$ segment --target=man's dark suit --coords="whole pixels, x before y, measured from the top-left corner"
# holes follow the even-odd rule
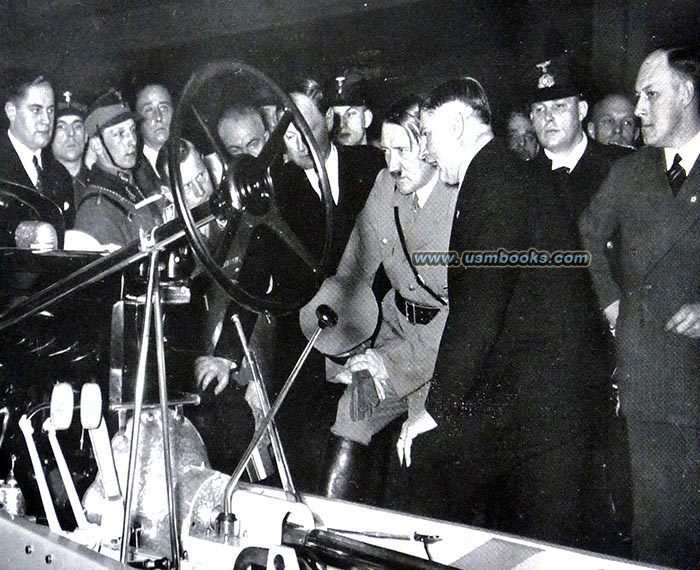
[[[161,187],[163,183],[151,164],[143,153],[141,152],[134,170],[134,181],[144,194],[147,197],[158,194],[161,194]]]
[[[323,453],[335,414],[336,405],[344,387],[326,383],[324,357],[314,350],[302,370],[296,383],[278,415],[278,424],[292,474],[299,490],[314,492],[320,474]],[[333,210],[332,244],[329,259],[325,268],[326,274],[334,274],[353,227],[379,172],[385,165],[381,152],[369,146],[347,147],[338,146],[339,203]],[[263,227],[253,238],[242,271],[242,282],[264,296],[271,274],[275,284],[270,294],[274,298],[311,297],[323,281],[323,275],[316,275]],[[289,162],[273,173],[278,203],[284,219],[310,252],[320,258],[325,220],[321,202],[302,169]],[[298,322],[298,312],[277,318],[277,341],[272,382],[268,382],[271,393],[275,394],[281,387],[306,343]],[[213,354],[240,362],[242,352],[235,329],[230,320],[230,314],[239,309],[233,303],[228,308],[219,341]],[[255,320],[243,310],[241,317],[249,333]],[[242,449],[246,448],[248,435],[244,434]],[[233,390],[227,389],[222,396]]]
[[[700,485],[700,342],[665,330],[665,324],[683,305],[700,301],[700,166],[696,162],[677,196],[673,195],[665,173],[666,167],[663,149],[646,147],[617,163],[581,220],[582,237],[593,255],[591,268],[601,307],[620,299],[620,312],[617,322],[618,364],[617,375],[622,410],[626,413],[629,426],[635,508],[634,537],[638,555],[645,561],[684,567],[698,567],[700,556],[697,537],[700,532],[700,502],[697,491]],[[621,285],[615,282],[603,255],[605,241],[616,229],[621,233]]]
[[[431,504],[416,504],[428,514],[571,545],[592,546],[592,533],[583,522],[587,513],[585,490],[591,437],[606,408],[606,376],[600,374],[600,361],[606,354],[600,340],[606,332],[596,317],[595,301],[587,281],[586,268],[451,267],[448,274],[450,309],[426,408],[437,421],[439,427],[414,441],[416,468],[431,476]],[[579,240],[575,224],[562,209],[555,192],[496,141],[489,142],[472,160],[460,189],[450,245],[451,252],[567,250]]]
[[[55,203],[63,213],[66,229],[72,228],[75,215],[75,205],[72,181],[70,174],[59,162],[54,159],[49,147],[41,150],[41,158],[43,173],[43,186],[41,194]],[[24,168],[9,138],[6,130],[0,133],[0,179],[12,182],[30,188],[35,188]]]

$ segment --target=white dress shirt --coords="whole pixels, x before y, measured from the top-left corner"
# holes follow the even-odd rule
[[[154,172],[158,175],[157,164],[157,160],[159,152],[146,144],[143,144],[143,153],[145,157],[148,161],[152,167]]]
[[[669,170],[673,164],[676,154],[681,155],[681,165],[687,174],[689,174],[700,154],[700,130],[695,136],[686,143],[679,149],[669,148],[671,147],[664,148],[665,157],[667,170]]]
[[[325,166],[329,181],[332,198],[335,204],[338,205],[339,195],[339,166],[338,153],[335,145],[331,144],[331,149],[328,157],[325,162]],[[304,171],[312,187],[320,199],[321,193],[319,179],[318,175],[314,169],[309,169]]]
[[[34,157],[36,156],[39,166],[43,168],[41,157],[41,150],[33,151],[16,138],[10,130],[8,130],[8,136],[26,172],[35,188],[37,187],[39,175],[33,161]]]

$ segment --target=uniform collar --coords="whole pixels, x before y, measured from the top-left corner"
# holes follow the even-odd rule
[[[588,145],[588,137],[583,133],[579,142],[568,153],[555,153],[545,149],[544,150],[545,155],[551,160],[551,169],[556,170],[560,168],[567,168],[569,172],[572,172],[585,152]]]
[[[419,208],[423,208],[433,191],[436,185],[439,178],[439,173],[436,171],[433,177],[422,187],[415,191],[418,201]]]

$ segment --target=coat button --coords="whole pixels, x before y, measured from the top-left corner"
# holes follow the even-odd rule
[[[692,203],[696,203],[697,201],[697,196],[693,195],[692,197],[691,195],[690,202]]]
[[[382,244],[387,244],[388,241],[387,238],[382,238]]]
[[[408,286],[409,291],[413,291],[415,290],[415,286],[412,284]]]
[[[649,283],[648,283],[644,285],[644,289],[648,291],[650,291],[652,289],[652,285]]]

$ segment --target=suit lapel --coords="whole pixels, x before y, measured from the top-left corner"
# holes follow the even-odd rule
[[[650,252],[648,264],[645,272],[648,273],[700,219],[700,165],[696,162],[678,194],[674,199],[672,223],[665,224],[664,231],[659,233]],[[671,196],[671,190],[666,176],[664,155],[662,149],[658,149],[654,154],[654,160],[644,163],[644,179],[648,181],[651,192],[664,192]]]
[[[35,187],[25,170],[18,155],[11,142],[6,131],[2,137],[3,144],[2,155],[5,160],[5,164],[2,170],[3,177],[10,181],[35,189]]]

